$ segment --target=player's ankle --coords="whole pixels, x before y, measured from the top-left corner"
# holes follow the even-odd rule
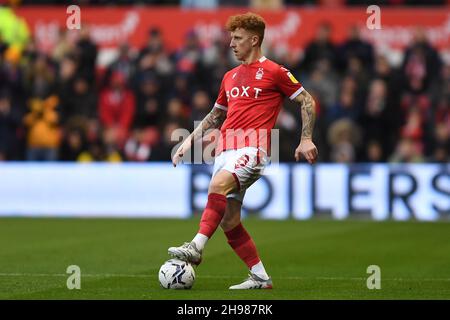
[[[254,274],[263,280],[267,280],[270,278],[265,269],[264,266],[260,260],[259,262],[251,267],[250,270],[251,273]]]
[[[209,239],[207,236],[200,233],[197,233],[195,237],[194,237],[192,241],[195,245],[196,249],[200,252],[202,252],[206,244]]]

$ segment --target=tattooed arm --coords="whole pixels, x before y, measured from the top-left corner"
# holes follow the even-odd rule
[[[304,89],[294,100],[299,103],[301,107],[302,124],[302,128],[301,139],[299,146],[295,149],[295,157],[296,161],[300,161],[302,154],[311,165],[316,162],[318,154],[318,150],[312,141],[312,138],[315,121],[315,103],[311,95]]]
[[[173,156],[172,162],[175,167],[179,162],[187,150],[189,150],[195,141],[202,138],[205,132],[210,129],[216,129],[220,128],[225,120],[226,116],[226,111],[223,110],[216,107],[214,107],[210,112],[184,141]]]

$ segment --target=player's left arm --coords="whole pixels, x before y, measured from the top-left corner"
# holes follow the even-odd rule
[[[315,107],[315,103],[313,97],[305,90],[304,90],[293,99],[300,104],[301,108],[302,125],[301,140],[298,146],[295,151],[295,157],[296,161],[300,160],[303,155],[310,164],[315,163],[317,159],[318,155],[318,151],[315,145],[312,140],[316,114]]]

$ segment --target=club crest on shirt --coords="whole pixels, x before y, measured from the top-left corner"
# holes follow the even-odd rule
[[[257,80],[261,80],[263,76],[264,72],[263,73],[263,68],[258,68],[258,72],[257,70],[255,78]]]

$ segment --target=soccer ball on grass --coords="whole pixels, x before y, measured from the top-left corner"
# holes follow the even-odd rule
[[[160,269],[158,275],[159,281],[161,286],[166,289],[191,289],[194,283],[195,279],[195,272],[193,267],[190,263],[177,259],[170,259],[163,264]]]

